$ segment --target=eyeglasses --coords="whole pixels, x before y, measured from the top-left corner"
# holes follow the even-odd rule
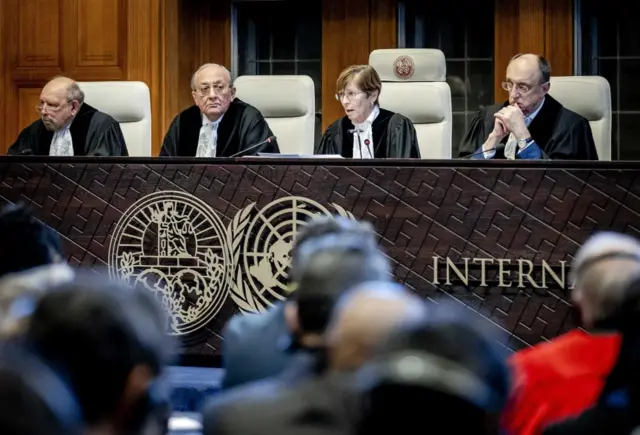
[[[342,101],[345,96],[349,101],[350,101],[358,95],[360,94],[367,93],[363,91],[355,92],[350,91],[348,92],[341,92],[336,94],[335,96],[338,101]]]
[[[51,105],[47,103],[39,104],[41,105],[36,105],[35,108],[38,113],[42,113],[43,109],[53,113],[57,112],[63,108],[68,102],[65,103],[57,105]]]
[[[230,88],[230,86],[223,84],[218,84],[214,85],[206,85],[199,88],[195,91],[202,97],[210,95],[212,89],[215,95],[220,95],[226,93]]]
[[[514,88],[515,87],[519,93],[524,94],[528,93],[536,87],[541,86],[547,83],[547,82],[535,85],[519,84],[515,84],[511,82],[507,81],[503,81],[502,84],[502,88],[510,93]]]

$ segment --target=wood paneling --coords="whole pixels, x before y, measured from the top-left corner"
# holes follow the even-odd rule
[[[501,87],[509,60],[516,54],[522,52],[529,52],[545,56],[550,62],[553,75],[573,75],[573,9],[571,0],[496,0],[495,5],[494,71],[495,85],[495,101],[502,101],[507,97],[507,93]]]
[[[397,32],[396,28],[397,18],[397,6],[395,0],[323,0],[322,51],[322,129],[326,129],[329,125],[344,114],[340,105],[335,99],[335,83],[338,76],[345,67],[355,64],[367,64],[370,51],[379,48],[394,48],[397,44]]]

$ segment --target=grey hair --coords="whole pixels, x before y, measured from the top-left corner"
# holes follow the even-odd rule
[[[196,70],[192,76],[190,84],[192,91],[196,91],[196,80],[197,76],[200,72],[206,68],[211,67],[217,67],[221,68],[228,74],[229,80],[229,86],[233,88],[234,81],[231,72],[227,68],[222,65],[214,63],[206,63],[201,66]]]
[[[624,297],[624,292],[632,280],[637,277],[640,270],[640,241],[630,236],[613,232],[606,231],[597,234],[590,238],[578,251],[572,266],[572,279],[576,284],[576,289],[582,292],[588,299],[596,317],[601,318],[606,317],[620,304]],[[584,268],[581,266],[606,254],[632,254],[621,258],[611,257],[604,259]]]
[[[550,64],[546,58],[540,55],[531,54],[537,58],[538,64],[542,79],[541,78],[541,83],[549,83],[551,76],[551,68]],[[521,57],[530,54],[528,53],[519,53],[512,57],[509,63]]]
[[[85,99],[85,95],[84,93],[77,83],[74,80],[67,90],[67,100],[70,102],[74,101],[78,101],[79,105],[83,104]]]

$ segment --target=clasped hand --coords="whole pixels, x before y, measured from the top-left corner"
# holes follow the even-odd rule
[[[521,110],[515,105],[511,105],[503,108],[494,115],[495,121],[494,128],[492,134],[499,140],[500,140],[512,132],[517,139],[524,139],[529,137],[529,133],[525,123],[525,117]]]

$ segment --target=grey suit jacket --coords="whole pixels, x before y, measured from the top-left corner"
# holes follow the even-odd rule
[[[295,384],[264,382],[253,388],[241,388],[224,393],[206,406],[203,415],[203,435],[323,435],[341,435],[350,433],[355,426],[356,420],[356,399],[350,388],[351,376],[344,374],[332,373],[317,377],[301,380]]]
[[[222,389],[227,389],[251,382],[272,377],[279,374],[285,367],[290,357],[286,350],[286,340],[290,336],[284,318],[284,303],[280,303],[265,313],[255,314],[244,314],[233,317],[228,323],[223,332],[223,346],[222,350],[225,373],[222,382]]]

